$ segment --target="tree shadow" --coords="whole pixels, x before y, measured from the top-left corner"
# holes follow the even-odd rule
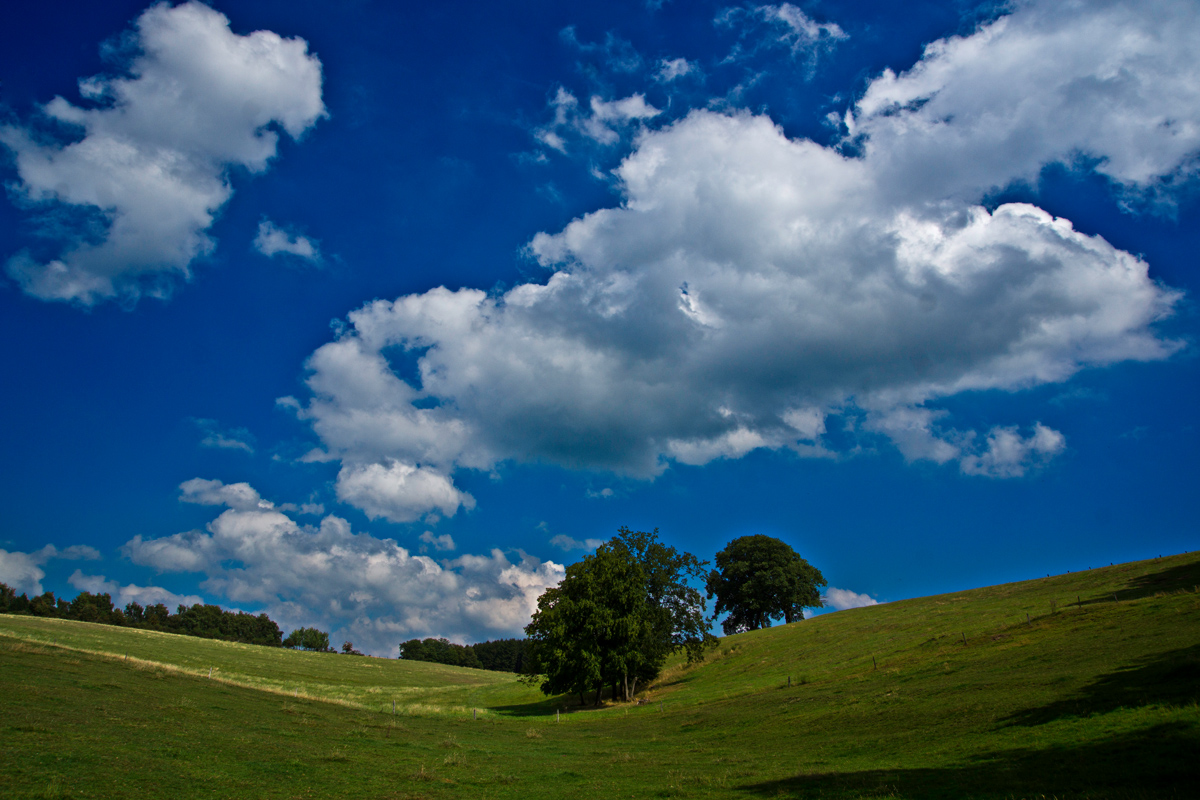
[[[1001,723],[1025,726],[1041,725],[1063,717],[1082,717],[1110,712],[1120,708],[1131,708],[1149,705],[1182,706],[1200,701],[1200,644],[1154,655],[1100,676],[1074,694],[1041,707],[1024,709],[1002,719]]]
[[[1133,600],[1155,595],[1160,592],[1169,593],[1185,590],[1193,591],[1200,586],[1200,559],[1191,562],[1168,568],[1164,570],[1131,579],[1125,588],[1118,590],[1115,594],[1118,600]],[[1112,597],[1111,593],[1095,599],[1101,602]]]
[[[967,764],[953,767],[867,770],[857,772],[799,775],[785,779],[741,786],[741,790],[757,795],[777,797],[859,798],[865,796],[932,799],[1038,797],[1083,798],[1090,800],[1132,800],[1136,798],[1194,798],[1200,773],[1200,731],[1188,723],[1174,722],[1083,745],[1010,750],[982,754]]]

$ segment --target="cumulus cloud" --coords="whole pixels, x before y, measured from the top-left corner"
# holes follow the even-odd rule
[[[898,76],[889,70],[873,81],[846,120],[853,135],[864,137],[867,156],[881,174],[880,185],[899,197],[914,192],[924,196],[968,198],[1014,180],[1035,181],[1043,165],[1058,161],[1069,163],[1082,159],[1116,182],[1142,192],[1196,173],[1200,138],[1200,64],[1193,45],[1200,30],[1200,6],[1187,0],[1152,3],[1116,2],[1024,2],[1013,3],[1014,11],[970,34],[933,42],[915,67]]]
[[[875,440],[890,440],[909,460],[953,464],[966,474],[997,478],[1018,477],[1064,450],[1065,436],[1037,422],[1026,435],[1004,423],[983,434],[958,427],[936,401],[972,390],[1016,391],[1067,380],[1084,368],[1168,358],[1182,344],[1161,337],[1154,324],[1171,314],[1180,294],[1150,279],[1146,262],[1030,204],[981,205],[986,189],[1028,175],[1030,160],[1022,149],[953,178],[981,134],[964,82],[987,69],[999,40],[1028,26],[1001,20],[960,41],[931,45],[924,60],[902,77],[886,74],[871,84],[852,114],[855,146],[843,149],[789,138],[766,116],[698,110],[661,129],[643,131],[616,172],[622,203],[584,215],[556,233],[538,233],[527,249],[550,275],[496,295],[464,287],[374,301],[351,313],[340,337],[317,350],[308,361],[310,399],[293,405],[322,440],[322,458],[341,459],[345,475],[427,470],[432,491],[424,508],[454,503],[452,476],[459,469],[491,470],[499,461],[539,462],[646,478],[676,462],[698,465],[764,448],[822,457],[851,452]],[[1192,169],[1194,146],[1180,145],[1188,126],[1139,127],[1135,139],[1091,136],[1156,104],[1175,108],[1173,120],[1200,114],[1200,104],[1155,88],[1161,65],[1192,58],[1187,36],[1161,27],[1188,23],[1188,14],[1125,15],[1121,38],[1163,37],[1167,51],[1119,63],[1150,98],[1119,93],[1048,121],[1125,181],[1168,182]],[[926,121],[932,101],[886,108],[876,99],[953,51],[962,69],[940,72],[938,122]],[[997,118],[1041,93],[1057,98],[1061,83],[1043,81],[1040,67],[1025,80],[1001,60],[1012,91],[992,98]],[[1114,5],[1075,7],[1074,31],[1093,53],[1121,49],[1101,38]],[[1081,60],[1066,47],[1038,53],[1085,88],[1103,80],[1110,63]],[[918,140],[928,131],[945,163],[923,165],[925,150],[896,132]],[[1150,170],[1116,170],[1144,151],[1160,155]],[[416,517],[421,502],[405,499],[399,519]],[[342,499],[378,513],[375,497]],[[1040,151],[1047,160],[1072,151],[1066,146]],[[1051,12],[1020,4],[1013,15]]]
[[[475,503],[473,496],[457,489],[447,477],[433,469],[421,466],[413,466],[393,459],[385,463],[352,464],[343,467],[339,473],[336,488],[339,500],[361,508],[370,519],[384,518],[394,522],[412,522],[435,508],[446,516],[453,516],[460,507],[473,508]]]
[[[273,507],[272,503],[261,498],[258,492],[247,483],[243,482],[227,485],[218,480],[208,480],[196,478],[183,482],[180,486],[182,502],[206,505],[224,505],[241,510],[260,509],[269,509]]]
[[[259,494],[248,485],[195,480],[183,496],[226,497],[226,508],[203,529],[157,538],[133,537],[122,549],[133,562],[165,572],[193,572],[205,575],[200,588],[240,605],[263,609],[284,627],[316,625],[378,654],[392,654],[401,638],[436,635],[462,640],[518,635],[536,607],[536,599],[544,589],[557,584],[565,574],[563,566],[520,553],[516,561],[497,549],[486,555],[467,555],[441,563],[410,551],[391,540],[354,532],[345,520],[329,514],[316,525],[302,525],[270,503],[249,503],[248,498]],[[248,492],[221,492],[234,487],[246,487]]]
[[[262,220],[259,225],[253,245],[258,252],[268,257],[287,255],[312,263],[319,263],[322,259],[318,246],[307,237],[281,229],[269,220]]]
[[[87,575],[78,569],[67,580],[77,590],[97,594],[106,593],[110,595],[116,607],[123,608],[130,603],[136,602],[144,607],[162,603],[173,612],[180,605],[190,606],[205,603],[204,599],[196,595],[180,595],[158,586],[139,586],[135,584],[122,585],[115,581],[107,580],[104,575]]]
[[[838,610],[844,610],[875,605],[879,602],[865,594],[861,594],[848,590],[830,587],[821,598],[826,606]]]
[[[962,469],[964,473],[998,477],[1020,477],[1033,467],[1044,464],[1065,449],[1065,437],[1056,431],[1038,423],[1029,437],[1022,437],[1015,426],[994,428],[988,435],[986,447],[982,453],[963,458]]]
[[[31,552],[10,552],[0,548],[0,581],[16,591],[38,596],[44,592],[41,582],[46,575],[42,567],[50,559],[75,560],[99,560],[102,556],[96,549],[85,545],[74,545],[60,550],[53,545],[46,545],[38,550]]]
[[[62,251],[48,262],[24,252],[8,261],[8,272],[28,293],[39,298],[90,305],[115,296],[130,302],[142,295],[165,296],[176,280],[189,278],[191,262],[214,247],[206,232],[232,193],[227,171],[234,166],[261,173],[275,154],[279,129],[296,139],[326,113],[321,97],[321,65],[303,40],[261,30],[244,36],[231,32],[228,18],[202,3],[156,4],[138,17],[128,43],[136,51],[122,75],[96,76],[79,81],[86,108],[57,97],[42,108],[46,121],[64,135],[57,141],[23,126],[0,127],[0,141],[13,152],[20,181],[13,187],[26,204],[57,219]]]

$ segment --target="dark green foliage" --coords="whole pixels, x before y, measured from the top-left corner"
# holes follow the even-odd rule
[[[400,644],[400,658],[408,660],[419,661],[474,668],[482,668],[482,665],[472,646],[455,644],[444,638],[427,638],[423,640],[413,639]]]
[[[527,672],[543,677],[540,688],[548,694],[572,693],[584,698],[585,693],[594,689],[597,704],[606,685],[612,687],[612,696],[633,697],[639,684],[657,677],[670,653],[685,650],[689,661],[701,659],[705,646],[714,640],[704,625],[704,599],[687,581],[703,577],[705,564],[689,554],[681,554],[657,541],[657,533],[634,532],[623,526],[616,537],[576,564],[570,565],[562,582],[539,597],[539,607],[526,631],[529,638]]]
[[[713,616],[729,613],[721,626],[727,635],[771,626],[772,619],[782,616],[787,623],[803,619],[803,608],[823,606],[819,588],[828,585],[821,573],[784,542],[763,534],[736,538],[715,556],[716,568],[708,575],[707,586],[708,597],[717,597]]]
[[[347,641],[342,644],[342,653],[348,655],[354,655],[361,656],[365,654],[355,649],[352,642]]]
[[[283,647],[319,652],[334,652],[330,646],[328,633],[312,628],[302,627],[292,631],[282,642]]]
[[[145,608],[135,602],[128,603],[124,611],[114,608],[110,594],[81,592],[70,602],[49,592],[30,599],[0,582],[0,613],[26,614],[96,623],[152,629],[207,638],[272,646],[279,646],[282,636],[277,624],[265,614],[255,615],[224,610],[214,605],[179,606],[176,614],[172,615],[162,603]]]
[[[481,668],[489,670],[518,673],[524,672],[524,668],[526,656],[526,639],[502,639],[494,641],[490,640],[482,643],[476,643],[471,646],[479,660]]]

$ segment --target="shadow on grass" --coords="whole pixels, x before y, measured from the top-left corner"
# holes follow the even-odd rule
[[[1200,644],[1158,654],[1099,677],[1072,695],[1044,706],[1021,710],[1001,720],[1002,724],[1030,726],[1039,725],[1065,717],[1079,717],[1110,712],[1119,708],[1130,708],[1151,705],[1161,705],[1177,707],[1200,702]]]
[[[1171,593],[1184,590],[1195,591],[1200,585],[1200,559],[1190,563],[1179,565],[1157,572],[1133,578],[1125,587],[1115,593],[1118,600],[1131,600],[1152,596],[1160,592]],[[1100,602],[1112,598],[1110,594],[1094,599]]]
[[[1133,800],[1137,798],[1194,798],[1200,773],[1200,731],[1185,722],[1163,724],[1130,734],[1081,745],[984,753],[966,765],[940,768],[922,768],[799,775],[787,779],[740,786],[743,791],[764,796],[838,798],[880,797],[897,798],[995,798],[1026,797],[1087,798],[1091,800]]]

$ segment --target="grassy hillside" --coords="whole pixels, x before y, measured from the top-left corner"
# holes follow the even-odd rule
[[[1038,797],[1120,798],[1193,797],[1200,770],[1200,556],[1191,554],[845,612],[724,639],[702,666],[673,665],[650,692],[654,704],[568,713],[556,724],[549,702],[502,674],[424,664],[291,652],[32,618],[0,617],[0,784],[14,797],[561,797],[652,797],[1005,798]],[[473,721],[468,708],[477,704],[488,711]],[[393,696],[408,714],[390,715]]]
[[[160,668],[187,675],[288,696],[314,698],[377,711],[391,711],[393,700],[402,713],[455,714],[471,713],[470,709],[545,701],[539,691],[520,684],[512,674],[400,660],[306,652],[212,640],[167,633],[46,618],[0,615],[0,634],[17,637],[28,643],[52,645],[140,666]]]

